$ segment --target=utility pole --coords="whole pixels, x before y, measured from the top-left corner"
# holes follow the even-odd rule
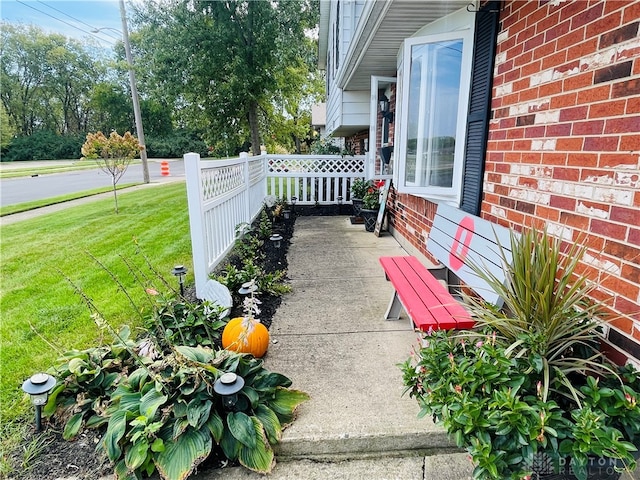
[[[124,0],[119,0],[122,25],[122,33],[129,72],[130,85],[134,111],[134,114],[138,140],[142,147],[140,154],[143,170],[143,182],[149,184],[150,180],[146,148],[138,93],[137,89],[129,37]]]

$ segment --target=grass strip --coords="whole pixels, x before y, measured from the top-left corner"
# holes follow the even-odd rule
[[[176,263],[191,266],[191,248],[185,183],[172,183],[119,194],[120,213],[115,215],[112,197],[36,218],[7,225],[2,227],[2,247],[0,309],[2,316],[0,327],[0,420],[4,422],[29,412],[32,407],[20,389],[21,382],[34,373],[47,370],[64,351],[98,345],[104,336],[105,343],[111,341],[110,335],[99,330],[67,278],[92,299],[112,326],[130,325],[133,332],[142,325],[141,312],[134,310],[108,273],[102,270],[89,255],[93,255],[119,278],[137,305],[148,305],[144,290],[132,276],[120,256],[143,266],[140,250],[169,282],[174,280],[169,271]],[[186,282],[192,282],[191,268]]]
[[[31,176],[66,172],[80,170],[97,169],[102,167],[93,160],[86,161],[78,160],[69,160],[62,163],[56,163],[53,160],[51,166],[44,163],[34,163],[30,166],[28,161],[15,162],[21,165],[16,167],[14,162],[0,162],[0,179],[4,179]],[[141,163],[141,160],[133,160],[130,165]]]
[[[87,197],[107,192],[113,192],[112,187],[103,187],[99,188],[45,199],[4,206],[0,207],[0,217],[23,212],[47,206]],[[129,183],[121,185],[117,185],[116,189],[119,190],[140,184],[139,182],[137,183]]]

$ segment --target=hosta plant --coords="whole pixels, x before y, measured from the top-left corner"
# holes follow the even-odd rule
[[[182,298],[166,298],[160,295],[156,295],[157,301],[154,310],[145,321],[145,326],[163,349],[169,348],[173,345],[202,346],[214,347],[220,344],[221,332],[226,323],[221,317],[221,313],[226,309],[207,301],[192,301]],[[151,289],[147,289],[147,293],[157,293]]]
[[[640,384],[636,373],[629,368],[621,370],[600,354],[598,325],[601,320],[599,305],[588,300],[588,294],[595,286],[577,274],[577,266],[586,249],[574,244],[566,246],[543,231],[530,230],[511,237],[512,260],[502,251],[508,280],[504,284],[476,264],[476,274],[484,277],[504,299],[504,308],[499,309],[467,294],[466,301],[476,320],[476,331],[425,332],[411,358],[402,365],[407,392],[421,405],[421,415],[429,415],[444,426],[459,446],[467,449],[475,465],[474,479],[524,479],[542,473],[567,473],[570,467],[575,479],[586,480],[593,471],[593,465],[606,465],[608,478],[614,478],[614,470],[635,468],[635,453],[640,443],[640,408],[637,403]],[[545,465],[546,471],[539,471],[540,464]]]
[[[158,349],[154,350],[145,342],[128,346],[135,353],[120,364],[121,371],[116,378],[96,386],[96,382],[117,352],[121,352],[124,345],[116,343],[111,354],[104,355],[104,347],[93,357],[107,360],[106,364],[98,360],[92,364],[93,370],[68,368],[69,363],[81,363],[67,357],[57,374],[59,382],[51,397],[47,412],[55,411],[68,421],[65,430],[70,438],[79,433],[82,427],[107,426],[101,447],[115,466],[115,472],[118,479],[137,479],[157,471],[163,479],[185,479],[210,454],[214,445],[218,445],[227,458],[255,471],[269,473],[274,463],[273,445],[279,441],[283,428],[293,421],[295,408],[309,397],[305,393],[289,388],[292,382],[283,375],[266,370],[261,361],[250,356],[200,347],[176,346],[170,354],[162,355]],[[244,377],[245,383],[233,408],[228,409],[223,405],[221,396],[214,392],[213,386],[218,377],[228,371]],[[74,357],[81,361],[87,355],[79,354]],[[151,351],[153,355],[141,356]]]

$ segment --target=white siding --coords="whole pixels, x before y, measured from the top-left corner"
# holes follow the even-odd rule
[[[349,47],[361,16],[366,0],[342,0],[333,2],[331,6],[327,66],[327,99],[326,130],[329,135],[338,128],[351,126],[368,125],[369,107],[369,91],[344,92],[337,88],[335,80],[339,74],[335,67],[336,63],[336,42],[339,42],[338,55],[339,55],[338,70],[343,68]],[[338,22],[338,31],[334,28]]]

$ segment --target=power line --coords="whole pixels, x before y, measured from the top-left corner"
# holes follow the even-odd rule
[[[84,25],[91,28],[91,34],[95,33],[94,30],[98,30],[98,28],[83,21],[70,15],[69,14],[58,9],[40,0],[35,0],[39,3],[70,18],[75,21]],[[119,40],[122,38],[113,36],[108,33],[104,33],[104,35],[114,39],[115,40]],[[74,27],[77,28],[79,27]]]
[[[38,12],[42,14],[58,21],[89,35],[103,42],[107,42],[105,39],[95,35],[91,32],[85,30],[64,20],[54,16],[50,14],[24,2],[20,0],[16,0],[16,2],[21,4]]]

